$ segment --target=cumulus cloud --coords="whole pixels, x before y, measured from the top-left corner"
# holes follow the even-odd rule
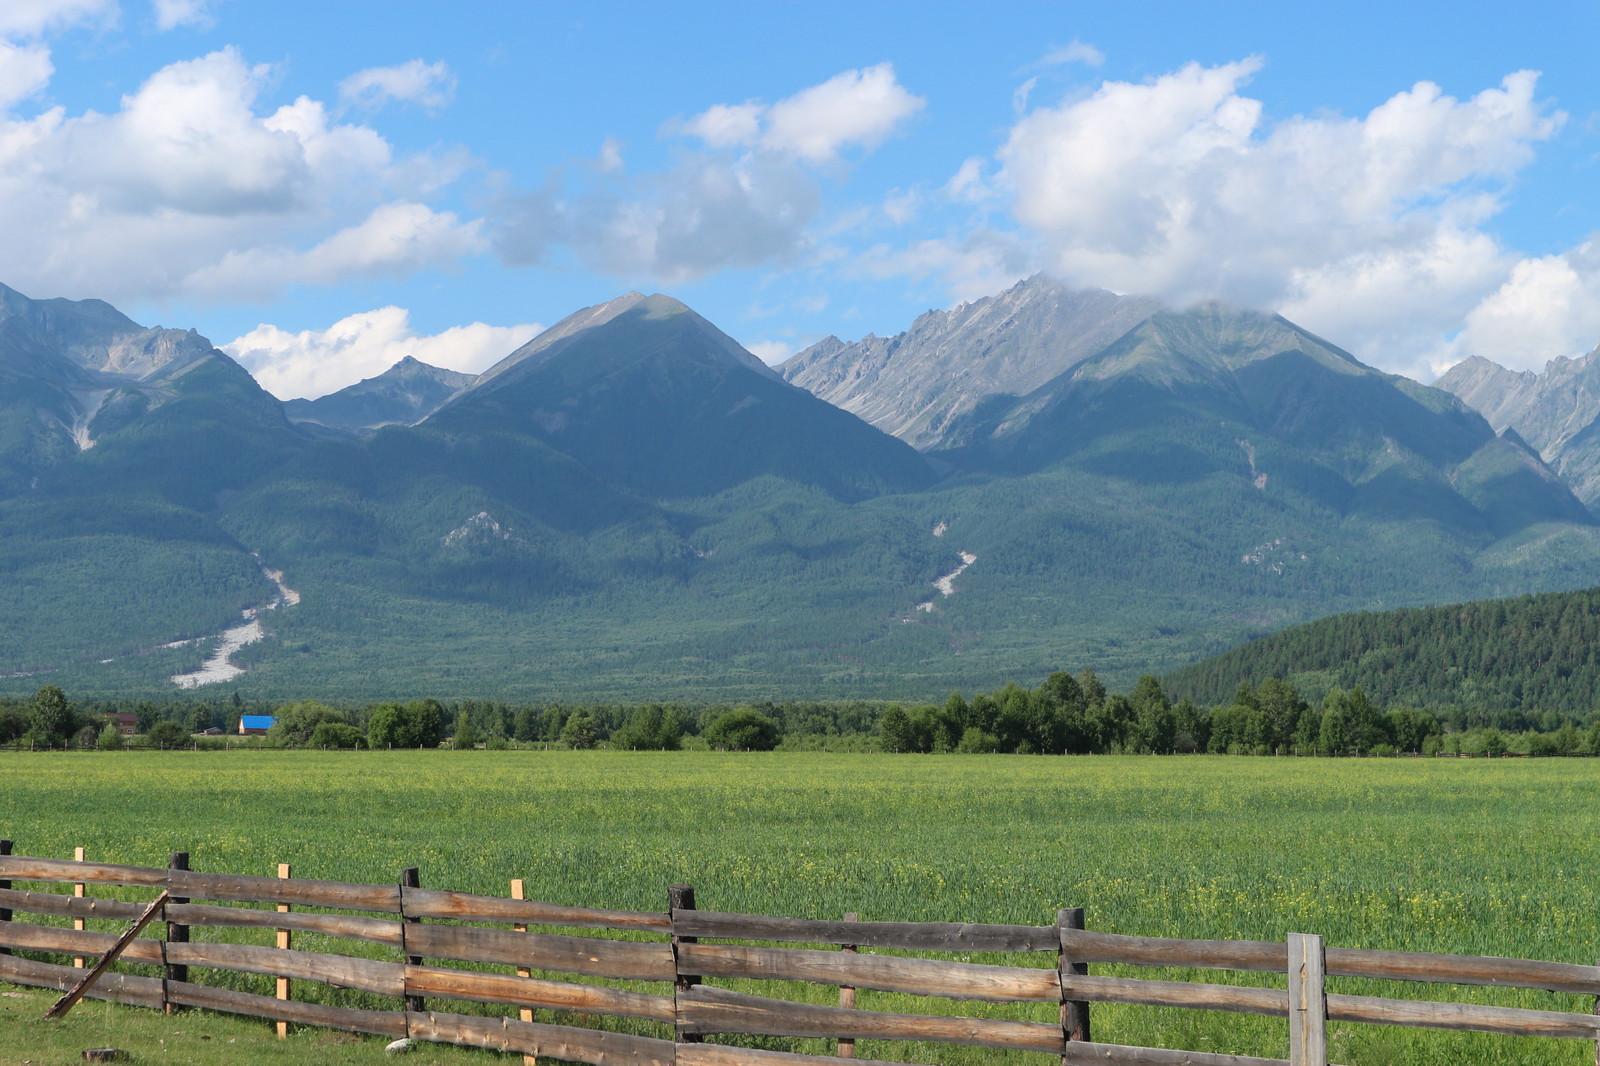
[[[667,170],[631,176],[621,174],[620,146],[608,140],[596,162],[550,178],[541,189],[501,196],[492,209],[494,245],[506,262],[537,263],[564,247],[590,268],[618,277],[646,277],[672,285],[723,270],[794,261],[813,245],[810,229],[822,210],[823,189],[811,167],[836,164],[846,149],[871,150],[923,104],[899,85],[889,64],[845,72],[770,105],[756,101],[716,105],[689,119],[666,123],[663,133],[691,137],[703,147],[679,149]]]
[[[1546,362],[1558,356],[1574,356],[1594,348],[1600,337],[1600,235],[1563,254],[1521,259],[1514,264],[1504,282],[1466,315],[1466,327],[1450,356],[1481,355],[1513,369],[1542,370]]]
[[[391,102],[414,103],[430,111],[438,110],[452,102],[457,80],[445,62],[426,63],[420,59],[413,59],[399,65],[365,69],[344,79],[339,87],[341,101],[344,106],[375,110]]]
[[[737,105],[719,104],[686,121],[669,124],[669,129],[696,136],[712,148],[759,148],[789,154],[814,164],[833,162],[846,147],[875,149],[926,103],[898,83],[891,63],[882,63],[872,67],[842,72],[822,83],[800,91],[769,106],[753,100]]]
[[[475,225],[419,202],[454,179],[463,166],[459,158],[416,155],[397,159],[387,140],[370,126],[335,121],[324,104],[304,96],[274,109],[259,105],[275,73],[228,48],[161,68],[111,112],[70,115],[60,106],[28,118],[0,109],[0,266],[0,275],[26,291],[50,295],[94,296],[119,301],[201,295],[219,299],[255,295],[283,284],[413,270],[440,265],[483,246]],[[37,74],[0,83],[17,91],[39,81]]]
[[[48,84],[54,69],[48,48],[38,44],[17,45],[0,38],[0,112],[38,93]]]
[[[1261,103],[1240,91],[1262,62],[1252,58],[1209,68],[1195,64],[1143,83],[1105,82],[1092,94],[1034,110],[1017,121],[999,155],[1015,216],[1042,244],[1045,265],[1071,282],[1160,295],[1178,303],[1216,297],[1279,309],[1394,369],[1413,369],[1426,352],[1384,353],[1379,346],[1405,316],[1457,321],[1510,269],[1507,255],[1480,227],[1498,211],[1505,184],[1561,126],[1566,116],[1534,98],[1537,73],[1523,70],[1469,99],[1459,100],[1422,81],[1359,118],[1315,116],[1265,123]]]
[[[208,27],[213,21],[209,9],[211,0],[154,0],[154,6],[157,28],[164,32],[185,25]]]
[[[476,322],[431,335],[418,335],[410,326],[408,310],[390,306],[345,317],[326,329],[290,332],[266,323],[220,347],[248,369],[263,387],[281,399],[318,397],[381,373],[408,355],[428,364],[476,375],[541,332],[540,324],[497,326]]]

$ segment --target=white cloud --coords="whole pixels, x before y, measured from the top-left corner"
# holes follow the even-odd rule
[[[977,157],[968,157],[944,187],[945,194],[950,200],[972,204],[981,203],[991,198],[995,193],[983,173],[984,161]]]
[[[183,288],[194,295],[242,296],[267,299],[293,284],[329,284],[350,278],[387,276],[404,277],[424,269],[447,266],[486,249],[481,220],[462,221],[453,212],[437,212],[422,204],[399,202],[379,206],[361,223],[341,230],[305,251],[265,245],[227,253],[216,263],[197,270],[184,280]]]
[[[184,25],[191,25],[208,28],[213,22],[209,9],[211,0],[153,0],[157,27],[160,31],[165,32]]]
[[[755,145],[760,139],[762,118],[766,108],[756,102],[747,102],[739,105],[715,105],[691,119],[680,123],[668,123],[668,130],[697,137],[714,149]]]
[[[118,11],[116,0],[5,0],[0,5],[0,37],[35,37],[48,32],[84,24],[105,24],[115,19]]]
[[[763,146],[782,151],[790,151],[812,163],[831,161],[846,145],[874,149],[892,134],[900,124],[923,108],[925,101],[900,87],[889,62],[861,70],[848,71],[777,102],[767,111]]]
[[[48,84],[54,69],[50,59],[49,49],[41,45],[17,45],[0,38],[0,112],[41,91]]]
[[[501,196],[492,208],[494,246],[508,263],[539,263],[558,248],[568,249],[587,267],[624,279],[645,277],[671,285],[699,278],[719,270],[791,262],[813,247],[811,228],[822,208],[823,192],[811,165],[836,164],[846,148],[872,149],[924,104],[899,85],[889,64],[845,72],[768,106],[758,101],[715,105],[690,119],[664,123],[662,134],[693,137],[704,150],[679,150],[668,169],[630,177],[621,173],[620,146],[608,140],[597,159],[552,176],[542,189]],[[886,201],[886,210],[904,215],[915,203],[903,198]]]
[[[1475,353],[1513,369],[1542,370],[1546,362],[1558,356],[1574,356],[1593,349],[1600,340],[1600,237],[1592,237],[1582,245],[1564,254],[1522,259],[1513,266],[1503,284],[1467,314],[1465,329],[1451,355],[1457,358]]]
[[[339,85],[341,102],[346,107],[358,107],[375,110],[391,102],[410,102],[432,111],[447,106],[453,99],[457,80],[445,62],[425,63],[419,57],[394,66],[365,69],[344,79]]]
[[[820,84],[806,88],[769,106],[754,100],[735,105],[717,104],[689,120],[669,123],[666,130],[693,135],[712,148],[761,148],[794,156],[812,164],[832,162],[847,147],[875,149],[926,103],[899,85],[890,62],[871,67],[843,72]]]
[[[805,243],[805,230],[820,208],[820,192],[814,180],[792,162],[763,152],[737,160],[723,155],[685,155],[674,169],[614,190],[601,191],[573,204],[565,218],[566,236],[581,258],[597,269],[616,276],[647,276],[669,283],[682,283],[726,268],[746,268],[791,257]]]
[[[765,340],[745,344],[746,349],[759,358],[764,363],[769,366],[779,365],[793,355],[795,350],[791,344],[778,340]]]
[[[397,158],[386,139],[370,126],[333,121],[325,104],[303,96],[273,110],[258,106],[275,73],[230,48],[161,68],[111,112],[70,115],[60,106],[28,119],[0,111],[0,274],[9,283],[36,294],[101,297],[116,302],[198,295],[219,299],[259,294],[287,283],[418,270],[482,248],[477,225],[426,207],[420,202],[452,181],[465,165],[459,156]],[[244,264],[262,267],[254,277]]]
[[[411,330],[407,309],[391,306],[348,316],[324,330],[309,330],[293,333],[266,323],[220,347],[249,370],[263,387],[281,399],[321,396],[378,374],[408,355],[426,363],[468,373],[480,373],[543,330],[539,324],[493,326],[478,322],[425,336]]]
[[[1031,112],[1016,123],[999,155],[1016,218],[1041,240],[1045,265],[1070,282],[1159,295],[1178,303],[1213,297],[1280,309],[1384,366],[1411,369],[1510,267],[1506,255],[1479,227],[1498,210],[1502,186],[1533,157],[1534,146],[1554,135],[1566,116],[1533,99],[1537,74],[1519,71],[1469,100],[1456,100],[1424,81],[1390,99],[1363,118],[1297,117],[1267,125],[1260,103],[1239,91],[1262,62],[1254,58],[1210,68],[1195,64],[1141,84],[1106,82],[1092,94]],[[1426,343],[1403,322],[1409,315],[1438,329]],[[1404,351],[1383,350],[1409,328],[1415,333]]]
[[[851,256],[838,267],[845,276],[878,280],[899,277],[918,279],[937,277],[954,300],[969,301],[1000,292],[1036,270],[1037,252],[1018,237],[986,228],[979,228],[965,235],[919,240],[904,248],[878,245]]]

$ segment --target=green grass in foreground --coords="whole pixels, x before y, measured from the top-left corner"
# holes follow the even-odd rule
[[[504,894],[508,878],[524,877],[530,898],[596,906],[663,910],[668,883],[694,883],[701,907],[820,918],[858,910],[864,919],[1050,923],[1058,906],[1084,905],[1091,929],[1144,935],[1278,940],[1291,931],[1321,933],[1330,945],[1496,955],[1591,963],[1600,952],[1600,838],[1592,832],[1600,760],[1350,760],[1199,757],[928,757],[804,754],[545,752],[320,753],[263,751],[224,753],[0,754],[7,796],[0,827],[22,854],[66,856],[79,844],[96,860],[160,866],[170,850],[190,850],[195,869],[268,874],[284,860],[302,877],[382,882],[417,864],[425,886]],[[1472,1064],[1539,1066],[1592,1062],[1593,1044],[1334,1025],[1333,1060],[1355,1066]],[[1097,1040],[1271,1056],[1287,1053],[1284,1023],[1247,1016],[1096,1005]],[[1343,981],[1332,991],[1486,1002],[1588,1013],[1593,1000],[1497,990]],[[1042,1061],[1041,1057],[863,1043],[862,1056],[954,1063]],[[861,1007],[882,1010],[946,1009],[941,1002],[863,993]],[[1049,1008],[969,1006],[976,1013],[1046,1020]],[[1192,972],[1197,980],[1273,983],[1271,977]],[[760,991],[822,1002],[828,994],[794,986]],[[32,1039],[37,1026],[7,1024],[10,1039]]]
[[[198,1012],[187,1012],[172,1016],[90,1000],[79,1003],[64,1019],[48,1022],[38,1020],[59,996],[57,992],[8,988],[0,994],[0,1066],[82,1066],[85,1049],[112,1047],[128,1052],[131,1063],[167,1066],[305,1066],[366,1066],[397,1061],[383,1051],[387,1041],[327,1030],[295,1029],[287,1040],[278,1040],[271,1025],[256,1020]],[[508,1057],[444,1045],[419,1045],[403,1061],[406,1066],[480,1066],[513,1061]]]

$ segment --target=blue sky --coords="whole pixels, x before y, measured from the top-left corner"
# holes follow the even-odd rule
[[[141,322],[199,328],[280,396],[317,395],[379,372],[402,355],[478,371],[546,324],[630,289],[672,293],[771,362],[823,336],[900,332],[919,312],[992,293],[1040,269],[1076,285],[1152,293],[1179,305],[1214,298],[1282,312],[1374,365],[1425,379],[1474,352],[1523,369],[1600,342],[1600,83],[1590,53],[1600,30],[1596,4],[1010,3],[580,3],[171,0],[0,0],[0,281],[34,297],[106,298]]]

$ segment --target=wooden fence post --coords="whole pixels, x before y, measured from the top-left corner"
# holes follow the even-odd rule
[[[1291,933],[1287,939],[1290,1058],[1291,1066],[1328,1066],[1326,1040],[1325,955],[1321,936]]]
[[[86,883],[77,881],[73,886],[73,897],[83,899],[86,891]],[[74,861],[81,862],[85,861],[86,852],[84,847],[79,846],[74,848]],[[74,931],[82,931],[86,928],[84,917],[74,917],[73,922]],[[87,962],[85,957],[78,956],[73,958],[73,967],[85,969]]]
[[[1596,1039],[1596,1065],[1600,1066],[1600,1032],[1597,1032]],[[1600,1016],[1600,995],[1597,995],[1594,1011],[1595,1016]],[[1597,960],[1597,965],[1600,965],[1600,960]]]
[[[423,961],[422,957],[407,954],[405,931],[408,924],[420,924],[421,919],[412,917],[406,914],[405,901],[405,888],[420,888],[419,867],[403,869],[400,884],[400,903],[402,919],[401,931],[402,937],[402,951],[406,966],[420,966]],[[406,1012],[422,1013],[426,1009],[423,997],[409,994],[409,982],[407,982],[407,991],[404,997]]]
[[[696,943],[698,938],[679,935],[676,931],[676,919],[679,911],[691,911],[696,909],[694,889],[690,884],[669,885],[669,917],[674,928],[671,940],[676,978],[674,991],[675,1005],[675,1042],[680,1044],[704,1042],[700,1035],[682,1032],[682,1014],[676,1003],[681,994],[702,982],[699,975],[687,974],[683,971],[679,953],[679,945]]]
[[[169,921],[166,924],[166,935],[162,953],[165,958],[166,944],[179,943],[188,943],[190,939],[189,926]],[[188,966],[169,964],[165,966],[164,976],[167,983],[185,983],[188,979]],[[188,871],[190,867],[190,856],[188,852],[171,852],[169,862],[169,870],[178,871]],[[165,983],[163,989],[164,1011],[171,1014],[176,1007],[168,1000]],[[169,904],[184,905],[190,902],[189,898],[173,897],[168,900]]]
[[[279,1001],[289,1001],[291,997],[290,979],[279,975],[276,979],[275,996]],[[290,950],[292,943],[291,930],[283,928],[276,930],[276,947],[282,950]],[[276,1023],[276,1032],[279,1039],[288,1038],[291,1023],[279,1019]],[[291,865],[286,863],[278,863],[277,868],[277,876],[281,879],[291,879]],[[275,909],[280,913],[288,913],[291,909],[289,904],[279,903]]]
[[[11,856],[13,843],[10,839],[0,839],[0,856]],[[0,922],[8,922],[12,920],[12,910],[8,908],[0,908]],[[0,879],[0,889],[10,890],[12,886],[11,879]],[[10,948],[0,948],[0,955],[8,956],[12,954]]]
[[[521,901],[525,899],[525,887],[523,879],[513,879],[510,883],[511,897],[515,900]],[[534,1022],[534,1010],[529,1007],[519,1007],[519,1019],[524,1022]],[[537,1066],[537,1054],[524,1054],[523,1059],[525,1066]],[[517,977],[529,978],[532,974],[531,969],[519,966],[516,970]],[[525,923],[518,923],[513,925],[513,932],[526,932],[528,928]]]
[[[839,991],[839,1006],[844,1009],[854,1009],[856,1005],[856,990],[854,986],[841,985]],[[852,1038],[840,1038],[837,1042],[837,1058],[856,1058],[856,1041]],[[841,952],[855,954],[859,950],[856,944],[840,944]],[[844,913],[843,919],[847,922],[857,921],[859,917],[857,912]]]
[[[1085,1001],[1072,1001],[1067,999],[1065,989],[1065,978],[1069,975],[1088,975],[1087,963],[1072,962],[1066,942],[1066,930],[1085,930],[1084,908],[1065,908],[1058,911],[1058,930],[1061,945],[1058,954],[1058,973],[1063,977],[1063,990],[1060,1019],[1066,1041],[1091,1041],[1089,1003]]]

